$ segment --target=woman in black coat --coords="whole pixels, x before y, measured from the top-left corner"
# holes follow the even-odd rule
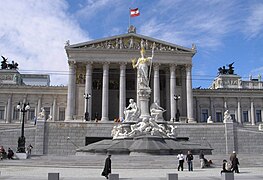
[[[108,178],[108,176],[111,172],[111,158],[110,160],[111,156],[110,154],[109,154],[105,161],[104,169],[101,175],[106,177],[107,180]]]

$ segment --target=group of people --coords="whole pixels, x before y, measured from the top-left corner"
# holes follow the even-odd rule
[[[13,150],[9,147],[7,151],[7,153],[3,146],[0,146],[0,160],[7,159],[13,159],[15,158],[15,154]],[[30,144],[26,149],[26,151],[29,157],[31,156],[31,152],[33,148],[34,147]]]
[[[7,153],[2,145],[1,147],[0,145],[0,160],[7,159],[5,158],[9,159],[13,159],[14,155],[14,153],[12,149],[10,148],[9,147]]]
[[[191,151],[188,151],[186,156],[186,158],[182,152],[179,152],[178,156],[177,154],[178,164],[178,171],[183,171],[184,167],[184,163],[186,159],[186,161],[188,166],[188,170],[191,171],[193,171],[193,161],[194,157]],[[200,151],[199,157],[201,166],[201,168],[210,167],[210,166],[212,163],[212,161],[210,160],[208,161],[204,156],[204,155],[203,151]]]
[[[238,159],[235,151],[234,150],[230,157],[230,162],[227,162],[226,158],[225,160],[224,158],[222,167],[223,171],[222,169],[221,173],[226,172],[232,172],[239,173],[239,167],[238,169],[239,164],[239,160]]]

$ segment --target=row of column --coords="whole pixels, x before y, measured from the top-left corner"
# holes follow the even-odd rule
[[[237,99],[237,114],[236,112],[237,118],[237,122],[241,124],[242,122],[243,124],[242,120],[241,99],[239,96]],[[255,115],[254,108],[255,110],[254,105],[254,99],[252,98],[250,98],[250,113],[251,111],[250,119],[251,125],[255,125]],[[214,104],[214,99],[210,97],[210,115],[214,118],[215,113]],[[228,108],[228,106],[226,98],[224,98],[224,109],[227,110]],[[196,113],[198,117],[200,114],[200,112],[198,110],[200,108],[197,108],[197,111]],[[198,99],[196,102],[197,107],[199,107],[199,104],[200,106]]]
[[[76,100],[76,70],[75,63],[69,61],[69,73],[68,92],[67,103],[66,120],[72,120],[76,112],[75,106]],[[108,121],[109,119],[108,115],[109,83],[109,63],[103,63],[103,73],[102,96],[102,110],[101,121]],[[119,91],[120,89],[119,98],[119,118],[125,118],[123,113],[125,108],[126,100],[126,63],[120,63],[120,76]],[[189,122],[194,122],[193,113],[193,100],[192,87],[191,70],[191,66],[186,66],[186,74],[187,108],[187,117]],[[174,96],[176,93],[176,65],[172,64],[170,67],[170,101],[171,119],[175,119],[175,103]],[[153,94],[154,102],[160,103],[160,79],[159,70],[160,64],[153,64],[153,81],[154,79],[153,88]],[[85,89],[85,93],[92,94],[92,63],[87,63],[86,68],[86,76]],[[92,112],[92,100],[93,96],[92,95],[87,103],[89,112]],[[91,113],[88,114],[91,116]]]
[[[14,97],[11,95],[8,96],[7,105],[5,109],[5,115],[6,123],[11,123],[12,119],[13,105],[12,98]],[[57,97],[54,97],[53,100],[51,112],[52,118],[54,121],[57,117]],[[35,108],[35,116],[37,116],[40,111],[41,113],[42,101],[42,96],[40,96],[38,97],[37,106]],[[22,103],[30,103],[25,96]],[[20,113],[19,118],[21,118],[21,114]],[[32,105],[31,108],[33,108]],[[16,103],[18,103],[17,101]]]

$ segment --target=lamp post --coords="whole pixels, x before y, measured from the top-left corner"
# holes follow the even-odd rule
[[[86,105],[85,116],[85,120],[88,121],[89,121],[89,113],[88,102],[91,97],[91,96],[90,92],[89,94],[85,94],[84,92],[84,97],[86,101]]]
[[[20,153],[25,153],[25,143],[24,128],[25,114],[30,108],[29,103],[24,103],[20,104],[20,101],[17,106],[17,109],[21,111],[19,112],[22,112],[22,122],[21,133],[21,137],[19,137],[18,141],[18,145],[17,152]]]
[[[178,122],[179,121],[180,113],[178,107],[178,100],[180,99],[180,95],[174,95],[174,99],[176,102],[176,116],[175,114],[176,119],[174,119]]]

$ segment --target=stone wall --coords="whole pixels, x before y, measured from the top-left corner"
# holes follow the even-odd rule
[[[18,139],[21,135],[21,127],[12,127],[8,126],[8,128],[2,128],[0,130],[0,145],[3,145],[6,151],[9,147],[15,152],[16,152],[18,145]],[[32,126],[31,127],[27,126],[25,128],[24,135],[26,138],[26,147],[30,144],[34,147],[35,147],[35,135],[36,127]],[[35,149],[34,148],[33,147],[32,152],[33,154]],[[0,127],[2,127],[2,125],[0,125]]]
[[[105,138],[111,138],[111,129],[115,124],[111,122],[107,123],[83,122],[53,122],[39,121],[36,126],[28,126],[25,128],[26,146],[31,143],[33,146],[32,154],[40,155],[45,154],[70,155],[75,154],[75,149],[85,146],[86,141],[86,137],[93,138],[96,140],[96,137]],[[178,137],[189,137],[189,140],[194,143],[200,143],[210,145],[214,149],[212,154],[228,154],[234,150],[235,150],[239,153],[263,153],[263,132],[260,132],[256,129],[251,129],[240,127],[232,123],[229,124],[215,123],[213,124],[176,124]],[[17,140],[21,133],[21,130],[18,125],[16,128],[0,128],[0,145],[2,145],[6,148],[11,147],[15,151],[17,147]]]
[[[236,140],[237,145],[238,143],[237,150],[239,152],[250,154],[263,154],[263,132],[257,130],[257,127],[253,128],[244,128],[246,129],[241,128],[237,128],[236,133],[237,137]]]

